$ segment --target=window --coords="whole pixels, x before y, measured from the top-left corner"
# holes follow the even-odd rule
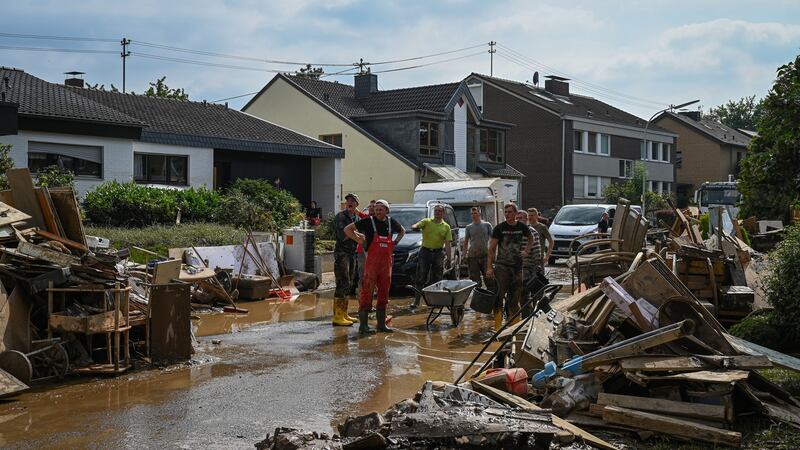
[[[619,162],[619,178],[633,178],[634,170],[634,160],[628,160],[621,159]]]
[[[583,144],[582,142],[583,132],[579,131],[574,131],[573,134],[573,139],[574,143],[573,147],[574,151],[578,152],[582,152],[583,150]]]
[[[320,135],[319,138],[322,141],[329,144],[341,147],[342,145],[342,134],[331,134],[327,135]]]
[[[428,156],[437,156],[439,153],[439,124],[432,122],[420,122],[420,154]]]
[[[659,159],[660,143],[654,142],[650,142],[650,160],[658,161]]]
[[[581,175],[574,175],[574,197],[577,198],[585,197],[585,176]]]
[[[456,230],[454,229],[458,228],[458,223],[455,215],[453,210],[449,208],[445,208],[444,221],[450,225],[451,229]]]
[[[86,146],[28,141],[28,167],[34,173],[48,166],[54,166],[71,171],[78,177],[95,178],[103,178],[102,163],[103,148],[99,146]]]
[[[587,184],[586,195],[588,197],[598,197],[598,177],[594,176],[586,176],[586,186]]]
[[[611,179],[606,177],[591,176],[583,175],[574,175],[574,198],[602,198],[604,189],[611,184]]]
[[[134,153],[134,180],[139,183],[147,183],[177,185],[188,185],[188,156],[182,155],[166,155],[156,154]]]
[[[503,143],[504,145],[503,133],[499,131],[480,129],[480,136],[479,160],[485,162],[503,162]]]
[[[663,144],[663,151],[661,157],[661,161],[665,162],[669,162],[670,160],[670,152],[671,154],[672,145],[670,144]]]
[[[587,152],[590,153],[595,154],[598,152],[597,147],[597,134],[595,133],[588,133],[588,147]]]
[[[608,156],[610,153],[610,137],[609,135],[601,134],[600,137],[600,154]]]

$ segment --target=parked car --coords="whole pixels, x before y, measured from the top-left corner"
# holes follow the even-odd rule
[[[579,236],[597,231],[598,224],[604,212],[609,213],[609,233],[613,226],[613,222],[616,209],[616,205],[608,204],[577,204],[573,205],[566,205],[561,208],[548,228],[554,240],[554,246],[549,263],[554,263],[557,258],[567,258],[570,254],[570,243]],[[635,205],[631,208],[641,212],[641,207]]]
[[[394,249],[393,258],[392,286],[403,286],[414,283],[422,239],[421,232],[412,229],[412,225],[427,217],[433,217],[433,207],[439,204],[445,206],[444,220],[450,225],[453,235],[452,252],[449,265],[445,266],[445,278],[457,279],[458,270],[461,260],[461,246],[463,231],[459,228],[454,209],[448,204],[440,202],[431,201],[420,204],[391,204],[390,216],[399,222],[406,230],[406,235]]]

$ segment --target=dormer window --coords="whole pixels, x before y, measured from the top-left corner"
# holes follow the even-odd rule
[[[431,156],[438,156],[439,152],[439,124],[435,122],[429,122],[421,121],[419,130],[420,142],[420,155]]]

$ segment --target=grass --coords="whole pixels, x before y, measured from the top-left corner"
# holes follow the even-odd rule
[[[759,373],[773,383],[781,387],[787,391],[792,395],[796,397],[800,397],[800,373],[790,370],[779,368],[772,368],[768,369],[759,370]]]
[[[336,240],[325,240],[317,239],[315,243],[315,248],[318,253],[328,252],[332,252],[334,248]]]
[[[243,244],[245,236],[245,232],[232,226],[207,223],[194,223],[169,226],[157,225],[139,228],[107,227],[86,227],[86,234],[107,238],[111,241],[111,246],[118,249],[127,248],[134,246],[143,248],[166,257],[170,248],[183,248],[193,246],[213,246]],[[145,262],[153,257],[150,255],[132,250],[131,255],[133,260],[137,262]]]

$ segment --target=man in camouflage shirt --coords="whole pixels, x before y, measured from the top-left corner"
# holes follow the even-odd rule
[[[358,220],[357,209],[359,203],[357,194],[350,193],[345,196],[346,203],[344,209],[335,215],[334,222],[334,231],[336,239],[334,250],[334,270],[336,285],[334,296],[332,325],[337,326],[350,326],[358,320],[347,315],[348,300],[347,296],[351,291],[351,286],[354,282],[355,262],[355,255],[357,242],[346,236],[344,230],[349,224],[354,223]]]

